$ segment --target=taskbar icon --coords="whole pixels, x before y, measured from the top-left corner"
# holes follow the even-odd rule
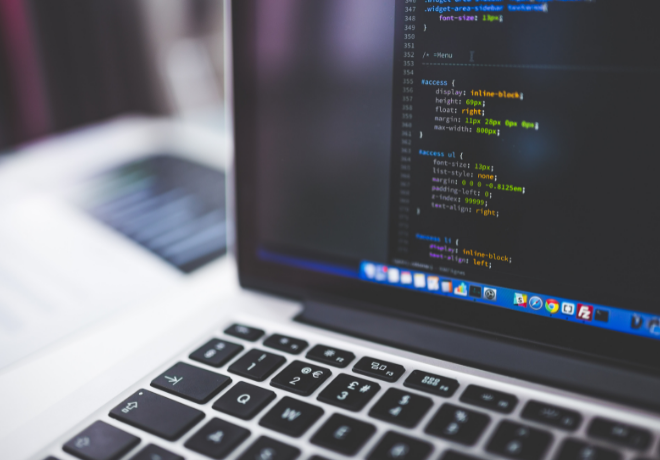
[[[513,302],[514,306],[525,308],[527,307],[528,296],[526,294],[518,293],[514,293],[514,298]]]

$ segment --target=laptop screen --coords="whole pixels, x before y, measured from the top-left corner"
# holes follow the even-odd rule
[[[657,345],[660,334],[660,308],[657,298],[660,258],[656,174],[658,169],[657,124],[660,30],[656,23],[657,1],[639,1],[626,7],[612,0],[569,1],[475,0],[253,0],[240,7],[234,27],[240,261],[244,280],[270,279],[273,290],[290,285],[301,296],[319,292],[381,302],[438,319],[486,329],[502,327],[510,336],[538,331],[530,338],[571,348],[581,346],[611,355],[613,344],[628,351]]]

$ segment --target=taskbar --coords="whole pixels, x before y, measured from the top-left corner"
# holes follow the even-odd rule
[[[330,263],[310,258],[293,256],[260,248],[257,252],[258,258],[268,262],[375,283],[462,300],[468,300],[536,315],[582,324],[653,339],[660,339],[660,316],[560,297],[507,288],[438,275],[394,266],[365,261],[360,262],[359,268],[352,264],[348,265]]]
[[[569,299],[479,283],[387,265],[364,261],[360,265],[359,278],[365,281],[463,300],[470,300],[481,303],[542,316],[578,323],[650,338],[660,339],[660,317],[644,313]]]

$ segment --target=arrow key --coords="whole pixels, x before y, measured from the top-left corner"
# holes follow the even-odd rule
[[[185,363],[179,362],[170,368],[151,382],[151,386],[164,391],[200,404],[204,404],[217,394],[231,382],[230,378],[226,376],[192,366]]]

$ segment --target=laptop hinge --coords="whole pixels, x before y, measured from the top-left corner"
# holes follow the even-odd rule
[[[508,340],[428,322],[422,322],[396,315],[384,314],[382,307],[377,310],[366,307],[350,308],[325,301],[310,300],[305,302],[303,312],[296,317],[296,321],[413,352],[529,381],[635,406],[660,412],[660,378],[633,370],[625,369],[594,360],[565,355],[559,352]]]

